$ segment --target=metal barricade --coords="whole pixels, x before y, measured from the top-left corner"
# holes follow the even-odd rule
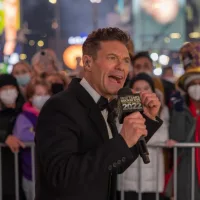
[[[192,152],[192,161],[191,165],[192,167],[191,176],[192,174],[191,183],[191,200],[195,200],[195,195],[194,197],[195,191],[195,148],[196,148],[200,147],[200,143],[178,143],[173,147],[174,151],[173,150],[174,158],[174,200],[177,200],[177,170],[178,148],[191,148]],[[14,153],[15,173],[15,188],[16,200],[20,200],[19,197],[19,180],[18,157],[18,153]],[[34,184],[35,182],[35,145],[36,144],[28,142],[30,143],[25,143],[26,148],[31,148],[32,169],[32,180]],[[4,144],[0,143],[0,200],[2,200],[3,193],[2,188],[2,148],[9,148],[4,145]],[[139,187],[138,200],[142,200],[141,183],[142,185],[141,178],[142,175],[141,170],[141,166],[142,162],[140,158],[138,164],[139,183]],[[168,148],[165,144],[161,143],[153,145],[148,145],[148,147],[152,148],[156,148],[157,156],[158,152],[160,148]],[[159,176],[158,171],[160,170],[156,170],[157,172],[156,176],[157,182],[156,186],[157,190],[156,193],[156,200],[159,200],[159,193],[158,186],[159,188],[158,182]],[[124,193],[124,189],[122,185],[121,196],[121,200],[125,200]],[[32,189],[34,195],[35,193],[35,188],[33,183],[33,187]],[[158,156],[157,157],[156,164],[157,167],[158,165]],[[121,176],[122,180],[124,179],[123,175]],[[34,200],[34,196],[33,199]]]
[[[174,196],[174,200],[177,200],[177,183],[178,185],[177,178],[177,171],[178,163],[177,165],[178,155],[178,148],[184,148],[182,149],[188,148],[186,149],[190,148],[191,150],[191,158],[192,156],[191,171],[191,199],[189,200],[195,200],[195,148],[200,148],[200,143],[177,143],[172,147],[173,149],[173,157],[174,173],[174,177],[173,181],[174,189],[173,188],[174,193],[173,198]],[[141,183],[141,176],[142,178],[141,169],[141,159],[139,159],[138,166],[138,170],[139,178],[138,182],[139,188],[138,196],[138,200],[142,200]],[[170,148],[164,143],[157,143],[153,145],[148,145],[148,147],[152,148],[156,148],[157,155],[160,148],[162,149],[165,148]],[[158,183],[159,177],[159,170],[155,170],[157,171],[156,176],[156,200],[159,200],[159,187]],[[121,195],[121,200],[125,200],[124,190],[124,186],[123,179],[124,181],[124,176],[122,173],[121,177],[122,183],[121,181],[122,186],[121,191],[120,197]],[[158,166],[158,155],[156,161],[156,166]]]
[[[19,195],[19,167],[18,159],[19,161],[18,154],[19,153],[14,153],[14,157],[15,179],[15,200],[20,200]],[[31,148],[31,152],[32,166],[32,180],[34,184],[35,182],[35,150],[35,144],[32,142],[28,142],[24,143],[26,148]],[[9,148],[4,144],[0,143],[0,200],[3,200],[3,192],[2,173],[2,148]],[[35,193],[35,187],[33,183],[33,186],[32,191],[34,195]],[[34,196],[33,199],[31,200],[34,200]]]

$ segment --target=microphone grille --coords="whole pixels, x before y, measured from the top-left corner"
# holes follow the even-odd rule
[[[133,94],[130,88],[121,88],[118,92],[118,96],[128,95],[132,95]]]

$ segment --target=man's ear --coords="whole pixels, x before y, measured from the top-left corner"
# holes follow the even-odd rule
[[[92,71],[92,60],[91,56],[85,55],[84,55],[82,59],[83,61],[83,67],[85,71],[90,71],[88,72]]]

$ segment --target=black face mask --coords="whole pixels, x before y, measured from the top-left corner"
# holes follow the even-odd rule
[[[56,93],[60,92],[64,90],[64,85],[59,83],[53,83],[51,87],[51,90],[53,94],[58,94]]]

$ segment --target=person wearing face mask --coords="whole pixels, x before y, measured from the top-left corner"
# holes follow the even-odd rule
[[[32,142],[34,141],[35,129],[36,124],[39,113],[46,101],[50,98],[50,94],[49,85],[45,82],[41,80],[37,80],[35,81],[33,80],[32,82],[28,84],[27,89],[26,97],[28,101],[24,104],[22,113],[17,118],[15,126],[13,130],[13,135],[23,142]],[[30,148],[27,148],[22,150],[20,160],[21,158],[22,168],[22,185],[26,198],[26,200],[32,200],[34,196],[32,192],[32,188],[34,183],[32,181],[32,172],[31,153]]]
[[[26,87],[27,85],[30,81],[32,76],[31,71],[31,69],[28,63],[24,61],[19,61],[19,62],[14,65],[13,64],[12,74],[17,80],[18,85],[19,85],[21,90],[25,97]]]
[[[178,79],[177,84],[178,89],[183,91],[185,94],[184,98],[175,94],[172,98],[172,100],[174,107],[172,112],[170,128],[169,129],[170,137],[173,141],[178,142],[185,142],[200,143],[200,67],[188,68],[184,74]],[[192,161],[191,150],[182,149],[177,152],[181,159],[178,163],[178,171],[177,178],[178,182],[177,189],[178,200],[186,200],[191,198],[191,184],[192,177],[191,170],[192,168],[191,163]],[[194,177],[195,177],[194,183],[195,189],[194,200],[200,200],[200,152],[199,148],[195,148],[195,173]],[[197,58],[196,62],[197,66],[199,61]],[[180,109],[181,105],[183,107]]]
[[[70,81],[68,76],[66,74],[59,72],[54,72],[56,73],[51,73],[46,75],[45,80],[47,82],[51,85],[51,89],[52,95],[56,94],[66,89],[67,89],[68,85]]]
[[[11,75],[6,74],[2,74],[1,76],[0,74],[0,102],[2,106],[2,110],[0,112],[0,141],[1,143],[5,143],[9,148],[3,148],[1,149],[2,155],[2,160],[0,161],[2,164],[2,170],[3,200],[11,200],[15,199],[15,187],[13,179],[14,175],[14,155],[12,152],[18,152],[20,147],[24,148],[24,144],[17,138],[13,135],[13,128],[17,117],[21,111],[22,106],[24,102],[23,96],[21,94],[16,79]]]
[[[150,157],[151,162],[149,164],[145,164],[141,162],[141,168],[140,166],[141,174],[141,181],[140,186],[141,184],[142,200],[156,200],[156,195],[157,187],[156,189],[157,181],[156,173],[158,170],[158,185],[159,199],[162,200],[167,199],[161,193],[163,192],[164,186],[165,169],[164,162],[164,157],[162,149],[157,150],[149,147],[148,149]],[[138,175],[140,172],[138,171],[139,161],[139,157],[123,174],[119,176],[118,181],[118,190],[120,191],[122,190],[125,192],[124,197],[125,200],[132,200],[138,199],[139,186],[138,181]],[[163,121],[162,125],[151,138],[148,144],[154,144],[163,142],[167,142],[169,137],[168,129],[169,125],[169,112],[168,107],[164,103],[161,91],[159,94],[159,98],[161,102],[161,106],[159,116]],[[157,92],[155,89],[154,83],[152,79],[148,74],[144,73],[140,73],[130,80],[130,87],[134,93],[147,92]],[[120,200],[121,195],[119,191],[117,199]],[[157,165],[157,157],[159,162]],[[143,107],[145,114],[145,107]]]

